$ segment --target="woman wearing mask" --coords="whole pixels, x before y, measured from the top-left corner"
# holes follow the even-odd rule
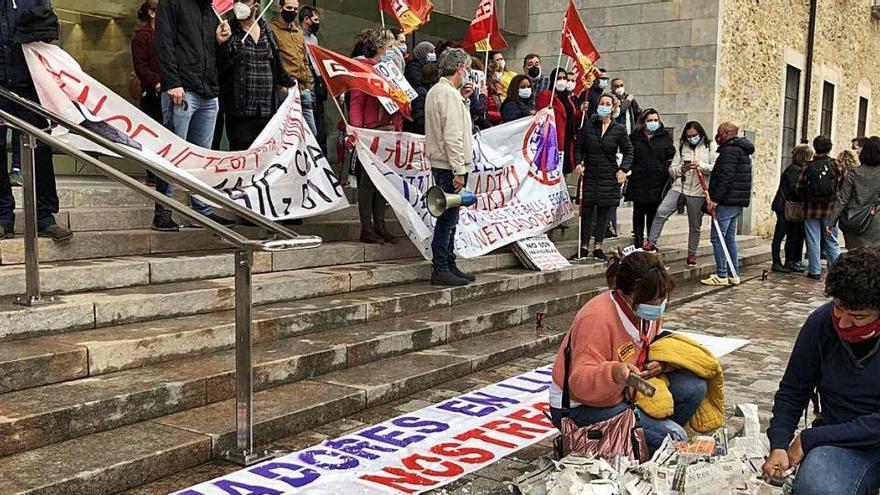
[[[501,108],[502,121],[506,123],[515,120],[535,114],[536,112],[533,101],[532,84],[531,80],[528,76],[522,75],[517,75],[511,82],[509,86],[507,96]]]
[[[537,109],[542,109],[549,106],[552,98],[555,120],[558,150],[563,154],[563,173],[567,175],[573,171],[573,159],[577,130],[580,124],[581,114],[571,97],[571,89],[567,72],[562,67],[551,72],[551,80],[555,81],[553,90],[544,90],[537,98]]]
[[[399,69],[401,73],[404,73],[406,60],[407,48],[404,35],[398,28],[386,29],[386,35],[391,42],[391,48],[386,52],[385,57],[382,61],[386,62],[390,61]]]
[[[667,377],[674,402],[673,414],[667,419],[655,419],[639,410],[638,418],[650,451],[657,450],[668,435],[674,440],[687,440],[687,434],[683,426],[689,422],[702,403],[707,391],[707,382],[688,370],[675,368],[663,363],[648,360],[648,351],[661,327],[662,317],[673,289],[673,283],[662,261],[653,253],[636,252],[624,257],[613,255],[606,270],[606,278],[610,290],[591,299],[579,310],[569,331],[560,346],[553,367],[549,397],[551,418],[556,427],[561,429],[563,398],[563,391],[567,381],[569,404],[567,415],[578,427],[588,426],[614,417],[632,407],[627,401],[634,395],[626,386],[630,373],[646,379],[661,375]],[[569,368],[566,373],[566,351],[569,355]]]
[[[597,259],[603,261],[607,259],[603,250],[603,246],[610,210],[619,204],[621,197],[621,185],[625,182],[627,172],[632,168],[633,148],[624,127],[613,122],[612,115],[619,103],[617,99],[609,94],[605,94],[598,100],[597,115],[583,126],[575,150],[575,173],[581,177],[581,194],[583,203],[581,207],[581,245]],[[617,153],[624,155],[618,166]],[[589,245],[591,234],[594,241],[593,247]]]
[[[403,125],[404,131],[422,135],[425,135],[425,106],[427,93],[439,80],[439,76],[437,63],[429,62],[422,67],[422,79],[419,85],[415,89],[419,96],[411,102],[411,120],[406,120]]]
[[[147,0],[138,8],[137,17],[144,24],[136,30],[131,43],[131,48],[133,68],[141,87],[140,109],[148,116],[160,124],[164,124],[161,103],[162,90],[159,63],[155,40],[155,25],[158,0]],[[155,185],[155,177],[151,172],[147,171],[147,183]],[[6,131],[3,127],[0,137],[5,145]],[[5,166],[0,173],[6,173]],[[3,152],[5,158],[5,150]]]
[[[806,163],[813,159],[814,152],[808,144],[799,144],[792,151],[792,162],[782,173],[778,189],[771,206],[777,218],[774,234],[771,245],[772,259],[772,271],[782,273],[801,273],[806,270],[802,265],[805,236],[805,229],[804,222],[786,219],[785,214],[785,203],[789,202],[803,204],[803,198],[797,194],[796,187],[798,179]],[[781,254],[781,246],[783,238],[785,239],[785,264],[782,263]]]
[[[656,109],[647,108],[639,117],[630,138],[633,148],[633,162],[632,171],[627,183],[625,201],[633,201],[633,210],[634,246],[643,246],[647,227],[649,233],[669,179],[668,170],[676,153],[671,134],[665,128]]]
[[[431,43],[426,41],[418,43],[413,50],[412,57],[407,61],[404,73],[405,77],[412,87],[416,88],[421,85],[422,79],[422,68],[426,63],[436,62],[435,46]]]
[[[470,101],[470,111],[473,125],[471,130],[475,133],[479,130],[487,129],[492,126],[488,118],[488,100],[487,87],[489,82],[484,80],[482,85],[477,89],[475,83],[471,78],[471,72],[468,73],[468,78],[463,84],[472,86],[475,90],[471,92]],[[486,71],[482,60],[476,57],[471,57],[472,62],[471,66],[473,71],[479,72],[485,75]]]
[[[689,223],[687,266],[697,265],[697,255],[701,234],[705,197],[698,174],[702,174],[706,179],[710,175],[714,165],[716,155],[713,143],[700,123],[695,121],[691,121],[686,124],[679,140],[678,159],[668,167],[668,173],[672,181],[672,185],[658,208],[646,242],[643,248],[647,251],[654,251],[666,222],[676,210],[679,203],[684,200],[687,211]]]
[[[839,219],[847,220],[841,216],[846,210],[852,213],[877,206],[880,195],[880,137],[874,136],[866,140],[859,155],[859,161],[861,165],[853,169],[847,174],[828,225],[835,225]],[[875,218],[868,226],[867,230],[861,233],[851,227],[843,230],[847,249],[853,249],[863,247],[877,247],[880,243],[880,222]]]
[[[502,118],[500,109],[506,92],[500,89],[504,86],[502,80],[504,76],[501,66],[495,61],[490,61],[488,73],[490,80],[487,84],[487,118],[491,125],[497,125],[502,122]]]
[[[363,166],[358,164],[358,205],[362,228],[360,238],[363,243],[381,244],[385,242],[396,243],[396,239],[385,227],[386,200],[375,187],[369,175],[363,170]],[[350,92],[350,122],[353,127],[391,131],[402,131],[403,121],[400,111],[390,116],[377,98],[352,88]],[[387,37],[386,30],[370,29],[360,45],[364,57],[359,60],[371,66],[388,59],[387,53],[394,52],[395,38]]]

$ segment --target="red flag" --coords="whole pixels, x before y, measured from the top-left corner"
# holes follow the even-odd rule
[[[473,20],[462,42],[462,48],[469,51],[476,51],[483,52],[497,50],[502,50],[508,47],[506,40],[502,37],[498,23],[495,0],[480,0]]]
[[[594,67],[595,62],[599,60],[600,55],[588,34],[586,29],[572,1],[571,0],[563,22],[562,33],[562,52],[574,60],[574,70],[577,74],[577,86],[575,90],[575,95],[591,86],[597,72]]]
[[[430,20],[430,15],[434,7],[430,0],[379,0],[380,9],[394,16],[401,28],[404,34],[408,35],[415,31]]]
[[[234,0],[212,0],[213,7],[218,16],[222,16],[226,13],[233,9],[234,5]]]
[[[334,97],[339,96],[350,90],[355,89],[376,97],[389,98],[399,107],[402,114],[408,118],[410,114],[410,102],[405,92],[400,89],[390,81],[377,72],[370,66],[360,61],[343,56],[314,44],[306,43],[307,47],[330,92]]]

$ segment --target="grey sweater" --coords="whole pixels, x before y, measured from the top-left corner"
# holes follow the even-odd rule
[[[834,225],[846,209],[860,209],[874,202],[877,195],[880,191],[880,167],[867,166],[863,165],[852,170],[846,176],[830,219],[830,224]],[[875,219],[865,233],[861,234],[844,232],[847,249],[860,247],[880,245],[880,219]]]

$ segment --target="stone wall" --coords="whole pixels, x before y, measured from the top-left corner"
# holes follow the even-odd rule
[[[718,110],[716,122],[731,120],[747,131],[754,132],[756,145],[753,198],[749,219],[756,233],[771,234],[775,219],[770,208],[782,167],[782,115],[786,64],[804,69],[810,3],[806,0],[724,0],[719,75]],[[848,149],[856,131],[857,104],[859,95],[869,97],[868,135],[875,134],[880,108],[871,96],[880,97],[880,80],[871,76],[880,72],[880,28],[870,15],[871,0],[819,0],[812,91],[807,135],[812,139],[819,131],[823,81],[836,83],[832,138],[837,150]],[[800,107],[799,114],[803,112],[803,92],[805,73],[802,72]],[[802,129],[798,118],[798,138]]]
[[[628,91],[638,96],[642,107],[653,106],[659,109],[667,126],[679,128],[690,119],[712,124],[714,111],[718,26],[718,0],[576,0],[576,5],[591,37],[602,55],[599,65],[608,69],[612,76],[625,77]],[[529,12],[529,35],[513,44],[508,59],[515,59],[515,69],[520,70],[523,55],[532,52],[541,54],[546,73],[555,67],[560,47],[560,29],[568,0],[530,1]]]

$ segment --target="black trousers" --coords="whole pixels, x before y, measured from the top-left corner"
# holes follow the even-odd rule
[[[238,151],[247,150],[271,120],[271,116],[261,117],[241,117],[225,114],[226,132],[229,143],[230,151]]]
[[[325,104],[327,100],[320,101],[316,99],[313,103],[313,114],[317,130],[317,134],[316,138],[324,155],[327,156],[327,128],[325,120]]]
[[[639,202],[633,201],[633,223],[634,245],[638,248],[642,246],[646,235],[650,230],[660,204],[659,202]],[[648,232],[645,231],[647,227]]]
[[[600,244],[604,241],[610,212],[612,207],[584,204],[581,219],[581,237],[580,241],[582,245],[589,243],[591,236],[595,239],[596,243]]]
[[[781,255],[783,238],[785,241],[785,262],[799,262],[803,260],[803,253],[805,241],[805,227],[803,222],[790,222],[785,220],[783,215],[777,212],[776,214],[777,218],[773,238],[771,244],[772,262],[781,264],[782,260]]]

